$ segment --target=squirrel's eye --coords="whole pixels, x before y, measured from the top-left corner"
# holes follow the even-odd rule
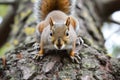
[[[70,33],[66,32],[66,36],[69,36],[69,34]]]
[[[50,32],[50,36],[53,36],[53,34],[54,33]]]

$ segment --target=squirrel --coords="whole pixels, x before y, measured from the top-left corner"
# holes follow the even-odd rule
[[[63,50],[65,49],[66,50],[70,49],[71,50],[69,55],[70,55],[71,58],[74,58],[75,54],[74,49],[75,51],[76,44],[77,34],[76,32],[79,26],[79,24],[77,18],[75,18],[75,17],[71,15],[72,11],[72,6],[73,8],[72,1],[74,0],[38,0],[35,5],[35,11],[34,11],[37,16],[38,20],[38,24],[36,28],[36,34],[37,38],[40,37],[40,50],[37,56],[39,57],[44,55],[44,49],[46,48],[50,49]]]

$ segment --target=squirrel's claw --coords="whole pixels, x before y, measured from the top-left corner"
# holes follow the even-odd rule
[[[38,54],[36,54],[34,58],[35,60],[39,60],[43,59],[43,56],[41,56]]]
[[[79,55],[78,55],[76,52],[74,56],[70,56],[70,57],[72,60],[72,62],[75,62],[79,64],[81,59]]]
[[[33,59],[40,60],[43,58],[43,50],[40,50],[38,54],[34,56],[36,57]]]
[[[80,63],[81,59],[79,55],[79,51],[81,50],[82,46],[84,43],[83,39],[80,37],[78,37],[76,41],[76,46],[75,51],[74,51],[71,53],[75,55],[71,56],[70,56],[73,62]]]

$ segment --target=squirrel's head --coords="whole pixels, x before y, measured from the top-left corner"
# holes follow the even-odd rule
[[[71,37],[70,32],[70,17],[68,17],[64,23],[57,23],[52,20],[52,19],[51,17],[49,22],[50,26],[50,30],[49,37],[52,44],[54,44],[54,46],[55,48],[60,50],[66,48],[64,47],[70,43],[70,35]]]

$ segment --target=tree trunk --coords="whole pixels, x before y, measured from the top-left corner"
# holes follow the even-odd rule
[[[21,44],[17,45],[17,48],[6,53],[5,57],[1,58],[0,67],[0,79],[3,80],[12,80],[10,79],[17,80],[120,80],[120,60],[118,59],[114,59],[106,55],[107,53],[105,50],[104,43],[104,39],[101,30],[102,25],[105,19],[106,21],[109,16],[106,14],[110,15],[113,11],[118,10],[119,6],[115,7],[114,6],[114,10],[111,10],[111,5],[119,4],[120,4],[120,1],[118,0],[77,0],[77,3],[75,9],[75,13],[76,15],[79,19],[80,27],[81,31],[79,31],[79,35],[78,40],[81,36],[85,43],[77,45],[76,50],[77,51],[74,62],[69,56],[67,51],[45,50],[45,54],[43,58],[41,59],[35,60],[35,56],[38,52],[39,51],[39,47],[38,43],[35,42],[34,34],[27,34],[30,32],[24,32],[25,28],[27,27],[31,27],[30,29],[36,26],[36,22],[33,18],[32,12],[31,8],[33,7],[31,1],[28,0],[24,1],[21,0],[20,5],[20,6],[24,6],[22,8],[18,9],[18,13],[15,18],[19,21],[12,26],[14,27],[18,26],[18,28],[12,40],[18,40]],[[104,9],[110,10],[112,11],[107,11]],[[24,15],[20,15],[23,13],[24,11]],[[13,31],[11,34],[15,33]],[[112,4],[112,1],[115,2]]]

